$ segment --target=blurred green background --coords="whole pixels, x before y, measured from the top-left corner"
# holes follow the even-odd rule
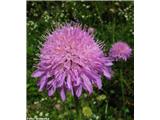
[[[130,45],[133,50],[134,46],[134,12],[134,2],[120,1],[100,2],[94,1],[90,2],[70,1],[66,2],[40,1],[28,1],[27,4],[27,118],[49,118],[49,120],[77,120],[76,107],[74,103],[74,99],[68,92],[67,96],[67,100],[64,102],[62,102],[57,92],[53,97],[48,97],[46,91],[42,92],[38,92],[37,79],[31,77],[32,72],[37,68],[33,67],[39,62],[36,60],[39,53],[39,45],[42,41],[43,44],[43,36],[47,34],[45,33],[60,24],[73,21],[81,24],[95,29],[95,38],[99,40],[104,42],[105,47],[103,52],[107,53],[112,44],[113,43],[119,40],[125,41]],[[133,52],[131,58],[126,62],[121,61],[115,63],[113,67],[114,75],[112,80],[108,81],[103,76],[102,80],[103,84],[103,89],[100,91],[95,88],[94,93],[90,96],[85,93],[81,96],[79,101],[80,105],[79,109],[81,118],[83,120],[134,120],[134,59]]]

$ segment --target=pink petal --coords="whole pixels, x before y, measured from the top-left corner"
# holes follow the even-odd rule
[[[81,85],[77,88],[76,92],[76,96],[79,97],[81,96],[82,92],[82,86]]]
[[[44,71],[36,70],[37,71],[33,72],[32,77],[39,77],[43,75],[44,73]]]
[[[109,81],[111,78],[111,74],[109,70],[108,69],[104,69],[103,72],[103,73],[107,79],[108,77]]]
[[[86,70],[84,71],[87,76],[92,79],[93,79],[93,80],[96,84],[99,89],[103,88],[102,87],[102,82],[99,75],[95,73],[92,71],[93,72],[89,71]]]
[[[65,76],[66,78],[65,73],[61,73],[63,74],[59,75],[57,79],[56,78],[57,82],[57,87],[60,87],[64,84]]]
[[[68,73],[67,80],[67,86],[69,90],[71,90],[73,96],[74,94],[72,84],[71,77]]]
[[[42,91],[44,87],[45,86],[47,81],[47,77],[45,76],[43,76],[40,81],[39,84],[40,86],[39,91]]]
[[[63,101],[66,99],[65,92],[64,93],[64,88],[62,88],[60,92],[61,98]]]
[[[93,91],[92,84],[91,83],[87,76],[84,74],[81,75],[81,76],[83,80],[84,85],[87,89],[90,95]]]
[[[100,89],[102,88],[102,83],[101,79],[96,79],[96,81],[95,82],[99,90]]]
[[[52,96],[55,92],[56,91],[55,87],[52,87],[48,92],[48,96]]]

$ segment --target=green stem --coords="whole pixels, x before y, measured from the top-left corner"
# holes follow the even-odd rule
[[[115,41],[115,17],[113,16],[114,17],[112,29],[112,40],[114,44]]]
[[[120,80],[121,88],[122,97],[123,105],[124,107],[124,87],[123,82],[122,71],[120,71],[120,76],[121,76]]]
[[[108,106],[108,102],[107,100],[105,111],[105,118],[107,119]]]
[[[77,96],[74,97],[76,112],[77,114],[77,120],[81,120],[80,112],[79,108],[80,110],[80,106],[79,101]]]
[[[121,70],[120,72],[120,81],[121,87],[122,99],[122,107],[123,111],[125,107],[125,102],[124,89],[123,78],[123,74]],[[124,118],[126,115],[124,111],[124,113]]]

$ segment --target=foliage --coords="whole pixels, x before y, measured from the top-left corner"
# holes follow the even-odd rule
[[[48,31],[55,28],[60,24],[67,22],[73,21],[79,23],[83,25],[91,28],[95,30],[95,38],[104,43],[104,51],[106,54],[113,43],[119,40],[122,40],[128,43],[133,49],[134,45],[133,26],[133,2],[124,2],[120,1],[108,2],[77,2],[73,1],[63,2],[55,2],[51,1],[45,2],[28,1],[27,4],[27,118],[38,118],[43,117],[50,118],[50,120],[77,120],[76,107],[74,103],[74,98],[68,93],[66,102],[62,102],[58,94],[57,94],[52,97],[48,97],[46,92],[38,92],[37,79],[32,78],[31,75],[35,69],[34,67],[37,63],[37,55],[39,52],[39,48],[40,44],[44,42],[43,36]],[[108,81],[103,76],[102,80],[103,84],[103,89],[100,91],[95,89],[93,94],[89,96],[85,92],[80,98],[80,107],[79,109],[82,120],[132,120],[134,117],[134,95],[133,91],[134,87],[133,74],[133,66],[134,60],[132,52],[132,57],[126,62],[116,62],[113,67],[114,75],[112,80]]]

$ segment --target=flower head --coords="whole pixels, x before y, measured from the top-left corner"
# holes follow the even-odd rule
[[[130,56],[132,51],[132,50],[128,45],[127,43],[119,41],[119,42],[114,43],[112,46],[112,47],[109,52],[109,58],[110,56],[113,60],[118,61],[116,60],[121,60],[121,59],[126,61]]]
[[[41,50],[39,63],[37,66],[37,70],[31,75],[34,77],[39,77],[39,81],[38,83],[39,89],[41,92],[44,88],[48,90],[48,95],[51,96],[55,93],[56,90],[60,92],[60,95],[63,101],[66,97],[65,95],[67,91],[71,91],[72,95],[77,95],[75,96],[80,97],[83,89],[89,93],[90,95],[93,91],[93,85],[99,88],[100,89],[102,88],[101,75],[105,74],[104,75],[109,79],[111,78],[111,69],[112,63],[107,56],[106,58],[103,53],[98,44],[94,41],[93,34],[93,33],[87,30],[82,29],[79,25],[74,25],[68,24],[64,26],[59,28],[58,28],[46,37],[46,40]]]

